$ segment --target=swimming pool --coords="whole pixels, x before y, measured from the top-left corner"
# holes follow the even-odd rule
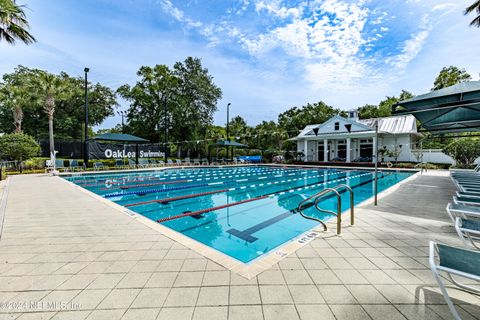
[[[67,180],[210,247],[244,263],[248,263],[316,227],[319,223],[301,217],[296,210],[299,202],[325,188],[345,183],[353,189],[355,197],[355,205],[373,196],[373,172],[368,170],[350,170],[263,166],[245,166],[239,167],[203,168],[199,167],[159,170],[80,175],[63,177]],[[382,191],[409,177],[412,172],[380,171],[378,182],[378,192]],[[310,207],[302,211],[307,215],[326,220],[334,217]],[[336,198],[327,196],[319,206],[333,211],[336,207]],[[341,192],[342,208],[347,209],[349,205],[349,193]]]

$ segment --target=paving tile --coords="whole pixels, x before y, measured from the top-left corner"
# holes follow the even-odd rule
[[[87,289],[112,289],[124,278],[126,274],[122,273],[113,273],[111,274],[101,274],[92,282],[88,285]]]
[[[87,318],[87,320],[114,320],[121,319],[121,318],[125,312],[125,310],[94,310]]]
[[[84,310],[93,309],[108,295],[111,290],[109,289],[99,289],[97,290],[84,290],[71,300],[71,304],[78,307],[78,309]]]
[[[354,297],[346,287],[342,285],[320,285],[316,287],[318,288],[322,296],[328,304],[358,304],[357,300]]]
[[[267,320],[292,320],[299,319],[298,313],[293,305],[263,305],[262,307],[264,315],[264,319]]]
[[[183,264],[181,268],[181,271],[205,271],[207,263],[207,260],[205,259],[186,259]]]
[[[82,320],[87,318],[87,316],[92,312],[90,311],[62,311],[57,313],[50,319],[53,320]]]
[[[151,308],[162,307],[169,293],[169,288],[145,288],[140,291],[131,305],[130,308]]]
[[[127,273],[117,285],[117,288],[143,288],[152,275],[152,273]]]
[[[260,304],[260,297],[259,290],[257,286],[230,286],[230,296],[229,300],[231,305],[249,305]]]
[[[373,285],[347,285],[346,287],[359,303],[364,304],[388,304],[388,302]]]
[[[302,262],[302,259],[300,259],[296,257],[287,257],[279,262],[279,265],[280,269],[289,270],[304,269]],[[305,258],[304,260],[308,260],[318,259],[322,260],[319,258]]]
[[[329,307],[326,305],[296,305],[296,308],[301,320],[335,320],[335,318]]]
[[[396,303],[405,304],[411,304],[415,303],[415,296],[408,291],[408,290],[401,286],[397,285],[375,285],[376,289],[393,304],[398,304]]]
[[[327,269],[328,267],[324,260],[321,258],[304,258],[300,259],[301,264],[300,267],[296,268],[290,268],[293,269],[299,269],[316,270]]]
[[[216,287],[201,287],[197,303],[197,306],[223,306],[228,305],[229,291],[229,286],[218,286]]]
[[[329,305],[334,315],[337,320],[371,320],[370,316],[366,313],[364,309],[359,305]]]
[[[241,285],[257,285],[258,283],[257,277],[253,277],[252,279],[247,279],[235,273],[231,272],[230,273],[230,284],[234,286]]]
[[[202,283],[204,272],[179,272],[175,281],[173,285],[175,287],[197,287],[201,285]]]
[[[435,313],[432,309],[425,305],[411,304],[400,304],[394,306],[409,320],[416,320],[420,319],[425,320],[442,320],[442,318]]]
[[[51,318],[55,313],[56,312],[37,312],[33,313],[25,313],[21,315],[21,316],[16,319],[20,320],[47,320]]]
[[[364,309],[369,315],[373,320],[383,320],[387,318],[390,320],[406,320],[406,318],[392,305],[384,305],[378,304],[380,305],[362,305]]]
[[[259,285],[266,285],[285,284],[285,280],[281,271],[277,270],[266,270],[257,276]]]
[[[122,317],[121,320],[155,320],[160,311],[160,309],[153,308],[150,308],[146,309],[128,309]]]
[[[179,307],[195,306],[199,292],[199,287],[193,287],[191,288],[172,288],[164,304],[165,307],[174,307],[181,306]]]
[[[229,306],[229,310],[228,319],[231,320],[263,320],[263,311],[261,306],[259,305],[248,305],[236,306],[233,305]]]
[[[98,277],[98,274],[77,274],[79,275],[74,275],[57,287],[60,291],[61,290],[84,289]]]
[[[193,307],[185,307],[181,308],[162,308],[159,313],[157,319],[158,320],[191,320],[192,318],[193,313],[194,309]]]
[[[266,286],[259,285],[260,292],[262,304],[293,304],[293,300],[287,287],[280,285],[264,285]]]
[[[341,281],[332,270],[308,270],[308,272],[312,279],[315,284],[339,284],[343,283]]]
[[[313,282],[306,270],[282,270],[285,279],[287,284],[313,284]]]
[[[97,308],[106,309],[111,309],[128,308],[136,297],[140,291],[140,289],[113,289],[108,295],[100,304]]]
[[[290,285],[288,287],[293,298],[294,303],[298,306],[300,304],[322,304],[326,302],[321,295],[318,289],[315,285]]]
[[[175,280],[177,276],[178,272],[157,272],[152,275],[149,279],[145,285],[145,287],[172,287]]]
[[[224,320],[228,318],[228,307],[198,307],[194,309],[193,320]]]
[[[218,286],[229,285],[230,283],[230,271],[226,271],[220,270],[222,271],[206,271],[204,274],[202,282],[202,286]]]
[[[334,270],[334,272],[343,284],[369,284],[368,280],[363,277],[359,271],[352,269],[350,270]]]

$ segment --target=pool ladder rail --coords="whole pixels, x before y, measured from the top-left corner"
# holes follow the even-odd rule
[[[354,226],[354,195],[353,191],[351,187],[345,184],[341,184],[331,188],[327,188],[301,201],[298,206],[296,210],[302,217],[319,222],[324,227],[324,231],[327,231],[326,223],[322,220],[317,218],[305,215],[302,210],[305,210],[304,205],[312,201],[314,206],[318,211],[322,212],[336,216],[337,220],[337,235],[341,234],[342,219],[341,196],[339,191],[343,188],[347,190],[350,194],[350,224]],[[337,199],[337,203],[336,212],[320,208],[319,205],[320,200],[330,194],[334,194]]]

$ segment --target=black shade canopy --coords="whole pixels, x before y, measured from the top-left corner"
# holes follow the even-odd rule
[[[235,141],[225,140],[218,140],[214,145],[214,146],[223,147],[247,147],[247,145],[239,143]]]
[[[393,115],[413,114],[420,123],[420,131],[425,131],[441,133],[477,131],[480,129],[480,81],[471,81],[458,84],[442,89],[423,94],[407,100],[401,101],[393,106]]]
[[[149,140],[128,134],[107,133],[105,134],[98,135],[91,139],[90,140],[114,141],[120,142],[124,142],[141,143],[149,142]]]

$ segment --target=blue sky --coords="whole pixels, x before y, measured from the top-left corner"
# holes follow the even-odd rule
[[[349,110],[368,103],[375,104],[388,95],[397,95],[403,88],[419,95],[429,90],[436,75],[443,66],[454,65],[464,68],[478,81],[480,70],[480,29],[467,26],[472,17],[463,16],[464,7],[471,1],[447,0],[310,0],[303,1],[283,0],[82,0],[38,0],[34,1],[18,0],[17,3],[28,5],[27,14],[38,42],[32,46],[0,44],[0,73],[11,72],[17,64],[46,69],[52,72],[65,71],[72,75],[81,75],[85,66],[91,67],[90,79],[115,89],[125,83],[136,83],[135,73],[141,65],[170,64],[190,56],[200,57],[224,93],[214,123],[224,125],[226,116],[225,105],[231,101],[231,116],[242,115],[252,126],[264,120],[276,120],[278,114],[288,108],[322,100],[335,107]],[[100,127],[112,127],[121,120],[116,116],[106,120]]]

